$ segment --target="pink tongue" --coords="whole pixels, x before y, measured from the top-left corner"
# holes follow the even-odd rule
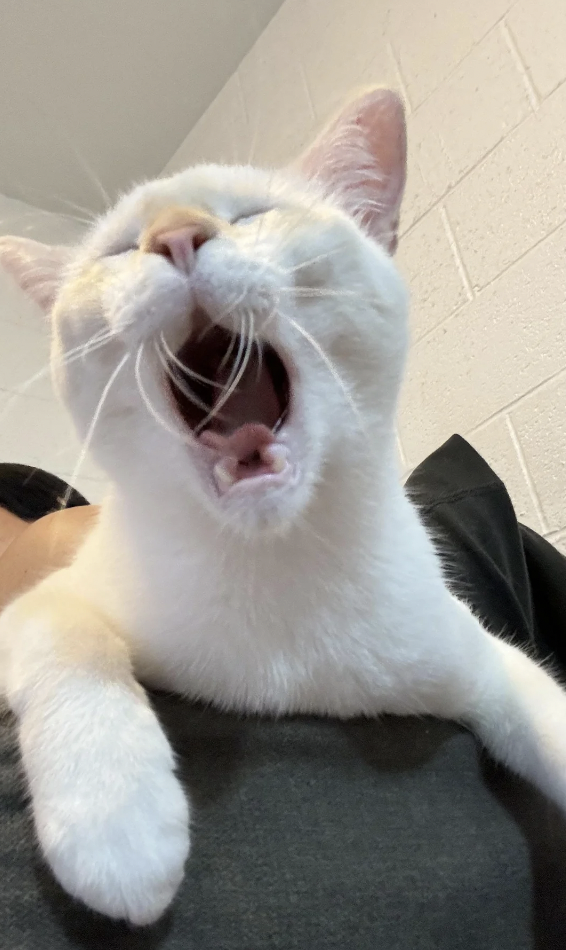
[[[257,455],[266,446],[275,442],[275,437],[270,429],[262,423],[245,423],[234,431],[231,435],[226,436],[208,429],[203,432],[199,438],[200,442],[224,456],[232,458],[239,462],[243,462]]]

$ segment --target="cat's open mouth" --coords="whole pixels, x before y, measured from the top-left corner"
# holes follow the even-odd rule
[[[275,349],[268,344],[232,333],[204,318],[176,353],[166,352],[168,384],[178,412],[198,443],[211,453],[213,479],[219,492],[224,494],[235,486],[258,479],[280,482],[290,471],[288,449],[281,437],[283,425],[289,414],[291,399],[291,383],[286,367]]]

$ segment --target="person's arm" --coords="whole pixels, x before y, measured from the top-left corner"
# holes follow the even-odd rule
[[[70,508],[50,514],[29,525],[6,549],[0,558],[0,612],[13,599],[28,590],[42,578],[48,574],[70,563],[85,537],[96,521],[99,507],[89,505]]]

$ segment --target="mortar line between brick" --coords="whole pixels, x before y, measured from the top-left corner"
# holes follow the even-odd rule
[[[406,83],[402,71],[401,66],[390,38],[387,41],[387,47],[402,94],[407,104],[407,111],[410,116],[414,112]]]
[[[473,299],[474,294],[469,275],[448,216],[445,206],[441,205],[439,209],[446,235],[461,279],[467,296],[469,301]]]
[[[528,487],[543,533],[548,532],[549,526],[546,520],[538,493],[533,479],[529,470],[519,438],[510,415],[506,412],[504,419],[519,461],[519,465]]]
[[[396,439],[397,447],[401,463],[404,471],[407,467],[407,461],[406,457],[400,436],[398,428],[396,430]]]
[[[563,367],[548,377],[526,391],[484,419],[474,427],[467,431],[466,435],[473,435],[479,432],[491,422],[518,407],[528,398],[564,376],[566,376],[566,367]]]
[[[298,67],[307,100],[313,123],[317,123],[318,119],[317,114],[313,102],[309,84],[307,78],[303,65],[299,59],[298,62]]]
[[[507,46],[513,61],[524,87],[532,109],[535,111],[538,109],[541,100],[532,81],[527,67],[522,58],[517,44],[509,26],[505,19],[500,22],[500,31]]]

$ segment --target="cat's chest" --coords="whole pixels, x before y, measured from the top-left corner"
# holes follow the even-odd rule
[[[109,557],[114,549],[107,542],[93,544],[88,557],[82,559],[81,581],[88,586],[89,595],[115,622],[130,643],[137,675],[151,684],[239,710],[280,712],[303,711],[351,715],[391,709],[401,685],[418,674],[427,640],[422,629],[421,599],[415,583],[430,590],[437,584],[424,570],[407,570],[408,556],[397,564],[390,544],[386,555],[357,544],[343,545],[339,557],[329,557],[321,544],[311,550],[266,548],[261,554],[215,548],[159,546]]]
[[[155,685],[239,710],[279,712],[304,711],[349,714],[378,711],[376,695],[393,696],[398,684],[390,616],[380,607],[379,590],[372,579],[359,577],[355,586],[338,576],[297,574],[293,585],[286,576],[268,578],[257,565],[255,570],[218,573],[179,564],[157,583],[155,577],[141,598],[131,598],[128,615],[122,618],[131,635],[136,667],[141,678]]]

